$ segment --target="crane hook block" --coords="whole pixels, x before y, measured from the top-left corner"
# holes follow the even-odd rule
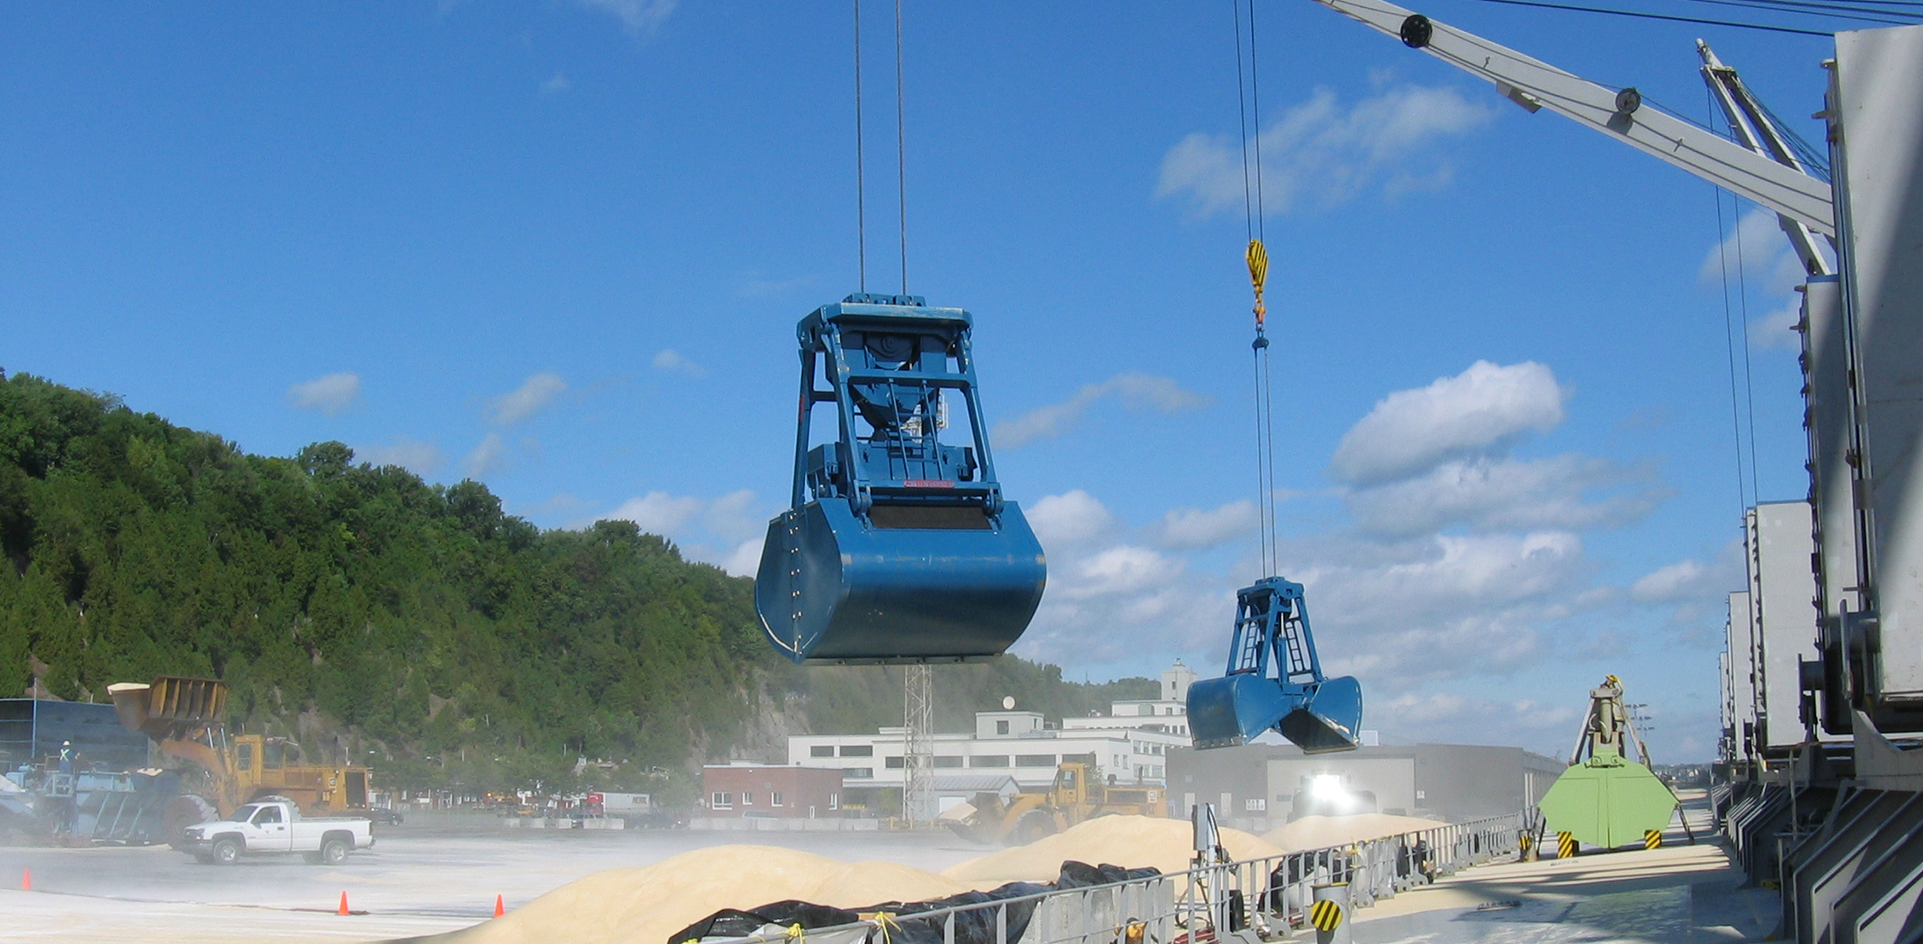
[[[1040,602],[1046,579],[1046,556],[1016,502],[1005,500],[996,479],[979,402],[971,345],[972,318],[964,309],[928,307],[921,297],[857,294],[808,314],[797,326],[802,373],[791,508],[770,521],[755,585],[756,615],[772,644],[800,664],[891,664],[984,661],[998,656],[1024,632]],[[810,442],[813,407],[833,405],[838,435],[818,445]]]
[[[1301,585],[1274,576],[1238,591],[1237,614],[1225,677],[1195,682],[1188,691],[1187,712],[1197,749],[1239,746],[1272,729],[1311,754],[1351,750],[1357,748],[1363,707],[1360,683],[1352,676],[1325,678],[1319,665]]]

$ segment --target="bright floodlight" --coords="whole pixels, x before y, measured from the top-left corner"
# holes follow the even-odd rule
[[[1331,800],[1345,797],[1347,792],[1342,786],[1339,775],[1331,774],[1319,774],[1314,776],[1312,783],[1312,792],[1319,799]]]

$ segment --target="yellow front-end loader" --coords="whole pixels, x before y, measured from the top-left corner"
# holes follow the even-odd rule
[[[1156,786],[1103,784],[1092,765],[1080,762],[1060,763],[1055,779],[1047,791],[1019,793],[1006,800],[994,792],[977,793],[968,816],[945,821],[953,831],[974,842],[1020,845],[1054,834],[1091,819],[1113,815],[1166,816],[1164,790]]]

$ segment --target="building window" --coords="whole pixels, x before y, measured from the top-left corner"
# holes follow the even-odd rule
[[[996,733],[999,735],[1006,735],[1010,733],[1010,723],[1006,720],[998,720],[996,723]]]
[[[963,758],[959,756],[943,756],[939,755],[934,758],[934,766],[937,768],[959,768],[963,766]]]
[[[770,805],[774,807],[783,807],[783,795],[778,791],[773,791],[770,795]]]
[[[874,749],[872,745],[843,745],[840,750],[840,756],[847,757],[872,757],[874,753]]]
[[[743,806],[752,806],[754,801],[753,800],[753,792],[744,792],[741,794]]]
[[[716,809],[733,809],[733,794],[730,792],[717,792],[712,794],[711,801],[711,808]]]
[[[828,796],[828,810],[838,810],[838,793],[831,793]]]
[[[874,779],[873,768],[846,768],[844,771],[844,776],[849,779]]]
[[[905,766],[904,758],[899,756],[888,756],[884,758],[884,767],[890,769],[903,769]]]
[[[1261,798],[1250,798],[1245,800],[1245,811],[1250,812],[1266,812],[1266,801]]]
[[[1016,755],[1015,766],[1020,767],[1054,767],[1056,763],[1055,755],[1049,754],[1047,755]]]
[[[1085,754],[1064,754],[1061,758],[1061,763],[1082,763],[1092,767],[1096,765],[1096,755],[1092,753]]]
[[[833,745],[814,745],[810,747],[810,757],[831,757],[835,756],[835,750]]]
[[[1007,755],[998,755],[996,756],[980,756],[970,757],[969,767],[986,768],[1007,768],[1010,760]]]

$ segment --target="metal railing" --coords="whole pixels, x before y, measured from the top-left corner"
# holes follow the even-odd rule
[[[1346,888],[1345,912],[1357,909],[1463,869],[1521,853],[1523,836],[1538,827],[1539,818],[1532,809],[1517,813],[1400,834],[1391,837],[1135,879],[902,913],[874,912],[851,924],[805,930],[768,926],[747,937],[703,939],[708,944],[780,944],[802,937],[819,944],[934,944],[938,934],[941,944],[1204,944],[1246,929],[1263,935],[1305,926],[1316,887]]]

